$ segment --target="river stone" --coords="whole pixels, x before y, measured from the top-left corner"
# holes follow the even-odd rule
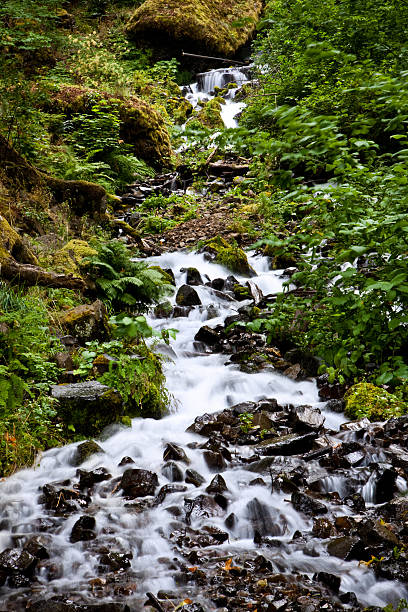
[[[97,300],[91,304],[84,304],[78,306],[58,315],[58,320],[61,326],[70,334],[77,338],[81,342],[85,342],[93,340],[102,341],[109,337],[110,332],[108,322],[108,315],[106,307],[101,300]]]
[[[23,549],[38,559],[43,560],[49,558],[49,554],[41,536],[32,536],[25,544]]]
[[[213,494],[219,494],[224,492],[228,490],[226,483],[223,477],[219,474],[215,475],[210,484],[206,487],[206,492]]]
[[[162,467],[161,471],[162,475],[166,477],[169,481],[174,482],[179,482],[183,481],[183,472],[179,466],[173,461],[169,461]]]
[[[186,524],[190,524],[192,520],[203,518],[208,518],[216,516],[221,516],[223,513],[220,507],[212,497],[202,494],[193,499],[184,498],[185,516]]]
[[[390,547],[399,546],[401,545],[401,543],[396,535],[385,525],[378,521],[374,521],[369,519],[358,525],[357,532],[366,546],[370,546],[378,544],[387,545]]]
[[[319,572],[313,576],[313,579],[325,585],[332,591],[337,594],[339,591],[341,582],[341,578],[333,574],[325,572]]]
[[[51,394],[53,398],[58,400],[57,410],[64,423],[74,425],[76,434],[87,436],[97,435],[108,425],[118,421],[123,413],[122,398],[117,391],[96,381],[86,381],[88,382],[57,385],[51,385]]]
[[[81,541],[87,541],[95,539],[96,535],[95,530],[96,522],[94,517],[86,515],[79,518],[74,525],[71,532],[70,539],[71,542],[74,543]]]
[[[317,436],[317,432],[311,432],[302,435],[300,434],[290,434],[276,438],[265,440],[260,445],[255,448],[255,451],[261,455],[272,456],[285,456],[303,453],[310,451]]]
[[[323,425],[325,419],[318,408],[314,408],[307,405],[300,405],[302,406],[292,407],[290,414],[290,418],[295,428],[299,431],[319,431]]]
[[[176,296],[176,302],[178,306],[190,306],[201,305],[201,301],[196,290],[192,287],[184,283],[179,289]]]
[[[291,496],[291,502],[296,510],[310,516],[327,513],[328,511],[327,507],[322,503],[305,494],[300,492],[294,491]]]
[[[187,456],[185,452],[181,447],[174,443],[168,443],[165,448],[163,455],[163,460],[165,461],[172,460],[177,461],[181,461],[189,465],[190,461]]]
[[[147,470],[141,469],[126,469],[120,482],[120,486],[124,492],[125,495],[132,498],[154,495],[155,490],[159,483],[158,478],[156,474]]]
[[[347,561],[352,560],[361,560],[366,558],[366,553],[364,545],[361,539],[356,536],[345,536],[333,539],[328,543],[327,548],[329,554],[336,557]]]
[[[48,510],[52,510],[60,513],[77,512],[79,508],[86,508],[91,501],[90,497],[80,493],[68,485],[62,486],[58,484],[49,483],[42,486],[42,495],[40,498],[40,503],[43,503]]]
[[[191,267],[189,267],[185,269],[184,268],[179,271],[184,272],[186,272],[186,284],[191,286],[195,286],[202,285],[203,281],[200,273],[197,268]]]
[[[37,558],[31,554],[26,550],[6,548],[0,555],[0,571],[10,575],[13,573],[20,573],[26,576],[32,576],[34,572],[37,562]]]
[[[207,436],[216,431],[221,431],[223,427],[223,423],[217,421],[217,414],[206,414],[200,416],[195,419],[194,423],[187,428],[187,432],[195,433],[203,436]]]
[[[254,535],[258,535],[262,537],[268,535],[274,536],[283,535],[287,526],[287,522],[283,515],[275,509],[261,502],[256,497],[246,505],[246,517],[253,529]]]
[[[156,497],[154,501],[154,505],[158,505],[162,503],[165,499],[168,494],[180,492],[184,492],[187,490],[187,486],[177,484],[166,484],[160,488],[159,492]]]
[[[395,469],[389,467],[385,465],[378,467],[378,472],[379,476],[376,481],[375,486],[374,503],[379,504],[390,501],[393,497],[396,490],[396,480],[398,475]]]
[[[189,484],[192,484],[197,487],[201,486],[205,481],[205,478],[200,474],[196,471],[192,469],[187,469],[185,475],[185,482]]]
[[[109,479],[113,476],[104,467],[100,467],[90,471],[78,469],[75,475],[79,476],[79,485],[80,489],[89,488],[93,487],[93,486],[98,483]]]
[[[208,325],[203,325],[196,334],[194,338],[197,341],[203,342],[208,345],[214,345],[218,343],[220,339],[218,332],[216,331]]]
[[[79,466],[92,456],[99,453],[104,453],[103,449],[93,440],[89,440],[80,444],[76,447],[75,452],[71,460],[71,464],[74,466]]]
[[[219,471],[223,471],[226,467],[226,463],[224,457],[220,452],[216,452],[209,450],[205,450],[203,453],[205,462],[210,470],[215,472]]]
[[[123,553],[112,551],[101,555],[100,560],[101,565],[99,568],[100,571],[108,571],[108,568],[113,571],[129,569],[131,564],[131,560],[133,556],[132,552],[127,553]],[[105,568],[102,566],[107,566]]]

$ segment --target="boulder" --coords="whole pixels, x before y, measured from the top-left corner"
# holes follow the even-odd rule
[[[53,258],[53,267],[56,271],[68,274],[79,274],[79,263],[86,257],[96,256],[97,252],[94,248],[90,247],[88,242],[80,239],[73,239],[68,241],[65,245],[54,253]]]
[[[311,450],[314,441],[317,437],[317,432],[310,432],[303,434],[290,434],[276,438],[266,440],[256,447],[256,451],[261,455],[272,456],[284,455],[283,456],[305,453]]]
[[[81,383],[64,384],[51,386],[51,394],[53,398],[58,400],[58,413],[66,425],[73,425],[76,433],[86,436],[97,435],[108,425],[119,421],[123,413],[122,398],[117,391],[96,381],[89,381]]]
[[[255,498],[246,505],[246,516],[254,531],[254,535],[257,534],[262,537],[269,535],[274,536],[283,535],[287,527],[287,522],[283,515],[271,506],[269,507]]]
[[[189,285],[185,284],[180,287],[177,293],[176,298],[176,302],[178,306],[190,306],[201,305],[201,301],[196,290]]]
[[[300,492],[294,491],[291,496],[291,501],[295,509],[299,512],[301,512],[309,516],[313,516],[321,514],[326,514],[328,511],[327,507],[322,503],[305,494]]]
[[[74,454],[71,460],[72,465],[77,466],[81,465],[83,463],[88,459],[95,454],[102,453],[104,452],[102,448],[93,440],[89,440],[84,442],[83,442],[76,447]]]
[[[329,554],[336,557],[347,561],[352,560],[361,560],[366,558],[366,553],[364,545],[360,538],[356,536],[345,536],[333,539],[328,543],[327,548]]]
[[[91,304],[86,304],[80,305],[65,312],[58,315],[58,321],[62,328],[69,334],[77,338],[82,343],[93,340],[104,341],[109,335],[108,315],[106,307],[101,300],[97,300]]]
[[[191,484],[192,484],[197,487],[201,486],[205,481],[205,478],[200,474],[196,471],[192,469],[187,469],[185,475],[185,482]]]
[[[203,342],[208,345],[212,346],[218,343],[220,339],[219,333],[214,329],[207,325],[203,325],[196,334],[194,338],[196,341]]]
[[[246,43],[254,31],[256,22],[262,9],[262,2],[258,0],[243,0],[239,2],[232,0],[197,0],[193,3],[189,0],[168,0],[164,3],[160,0],[147,0],[135,11],[126,28],[127,35],[140,43],[146,42],[162,49],[163,45],[171,49],[174,54],[175,49],[181,49],[195,53],[201,53],[231,57]],[[235,21],[242,21],[240,27],[233,26]]]
[[[205,495],[200,495],[193,499],[184,499],[185,515],[185,519],[188,525],[194,520],[204,518],[208,518],[218,516],[222,516],[223,513],[220,507],[212,497]]]
[[[209,253],[212,257],[212,261],[215,263],[221,264],[233,272],[245,276],[253,277],[256,276],[255,270],[249,265],[247,257],[244,251],[237,246],[230,244],[223,238],[217,235],[216,237],[208,241],[203,248],[202,251]],[[223,289],[227,289],[226,285]]]
[[[112,476],[105,467],[100,467],[90,471],[78,469],[77,472],[77,476],[79,476],[79,489],[91,488],[96,484],[103,481],[110,479]]]
[[[210,484],[206,487],[206,492],[213,494],[218,494],[223,493],[228,490],[226,483],[223,477],[219,474],[215,475]]]
[[[203,281],[200,273],[197,268],[191,267],[189,267],[185,269],[181,269],[181,272],[186,272],[186,284],[193,286],[203,285]]]
[[[314,408],[303,404],[302,406],[292,407],[290,418],[296,430],[301,431],[318,431],[323,425],[325,419],[318,408]]]
[[[166,461],[172,460],[177,461],[181,461],[188,465],[190,462],[185,452],[181,447],[174,443],[168,443],[165,448],[163,455],[163,460]]]
[[[120,482],[120,487],[126,496],[133,498],[154,495],[155,490],[159,483],[157,475],[153,472],[142,469],[126,469]]]
[[[96,522],[94,517],[86,515],[79,518],[75,523],[72,529],[70,537],[70,542],[75,543],[81,541],[87,541],[95,539],[96,535],[95,530]]]
[[[161,471],[162,475],[166,477],[170,482],[179,482],[183,481],[183,472],[179,466],[173,461],[169,461],[162,467]]]

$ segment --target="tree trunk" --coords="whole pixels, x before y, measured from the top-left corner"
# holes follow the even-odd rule
[[[0,277],[9,281],[26,283],[28,285],[37,285],[54,288],[66,288],[83,292],[88,288],[85,282],[82,278],[57,273],[52,271],[48,271],[38,266],[27,264],[21,264],[11,259],[6,259],[0,265]]]

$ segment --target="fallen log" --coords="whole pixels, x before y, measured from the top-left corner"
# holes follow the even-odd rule
[[[2,261],[0,265],[0,277],[9,281],[16,282],[21,282],[31,286],[38,285],[53,288],[66,288],[83,292],[88,288],[84,280],[81,278],[70,275],[60,274],[52,271],[48,271],[38,266],[29,264],[22,264],[17,262],[10,258]]]

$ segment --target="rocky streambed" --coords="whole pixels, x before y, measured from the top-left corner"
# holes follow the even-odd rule
[[[207,253],[174,252],[152,258],[152,262],[172,271],[177,286],[169,307],[157,310],[151,322],[157,328],[178,328],[177,340],[157,348],[166,356],[167,386],[174,400],[171,414],[159,421],[134,418],[131,428],[108,428],[103,438],[47,451],[32,470],[22,470],[0,484],[0,578],[1,610],[86,611],[164,610],[207,611],[341,610],[380,609],[407,596],[408,564],[407,492],[408,452],[406,447],[408,416],[376,424],[366,420],[348,423],[342,413],[341,390],[324,378],[314,379],[317,365],[311,357],[266,344],[265,337],[232,324],[247,321],[255,304],[263,313],[282,287],[282,272],[270,272],[267,259],[251,255],[252,278],[237,275],[210,261]]]

